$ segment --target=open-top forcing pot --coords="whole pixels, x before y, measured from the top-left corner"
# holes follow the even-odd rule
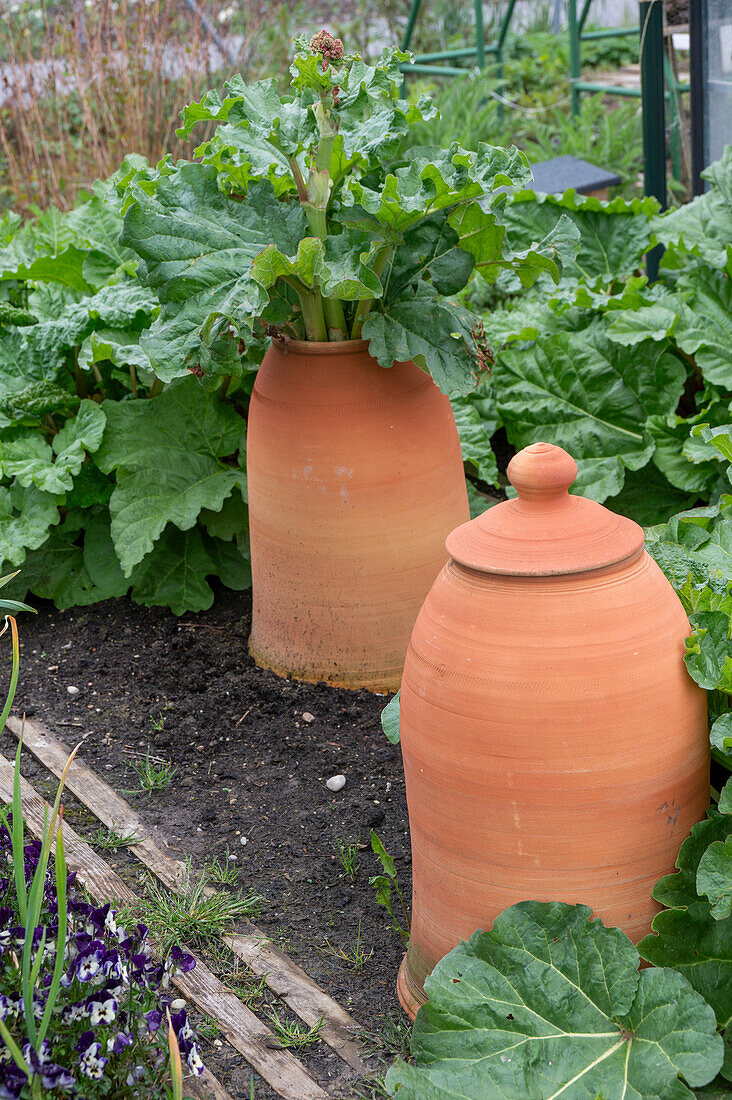
[[[539,442],[516,455],[507,472],[519,495],[455,530],[446,541],[451,560],[441,571],[417,619],[406,659],[401,695],[400,722],[412,843],[413,901],[411,941],[397,984],[401,1003],[412,1017],[424,999],[424,981],[439,959],[478,928],[488,929],[501,910],[521,900],[585,903],[607,924],[620,926],[635,943],[647,932],[658,907],[650,893],[659,876],[672,871],[680,843],[709,804],[709,751],[705,694],[687,675],[682,657],[689,623],[674,590],[645,550],[642,530],[634,522],[567,491],[576,476],[576,464],[563,449]]]
[[[368,353],[366,341],[320,343],[290,341],[286,344],[273,342],[258,373],[249,410],[247,460],[254,607],[250,650],[259,665],[303,679],[385,691],[398,688],[410,633],[423,600],[446,559],[445,537],[469,515],[459,440],[449,401],[422,370],[409,361],[384,370]]]

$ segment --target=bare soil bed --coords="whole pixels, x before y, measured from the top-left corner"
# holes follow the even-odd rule
[[[21,615],[21,674],[15,710],[43,722],[67,745],[83,739],[82,759],[134,806],[141,818],[171,844],[171,854],[191,858],[195,870],[211,857],[235,856],[241,888],[257,890],[266,900],[255,922],[370,1032],[393,1032],[400,1017],[394,982],[404,948],[367,881],[381,870],[369,847],[359,850],[356,877],[348,879],[338,859],[337,843],[366,842],[373,827],[396,860],[400,884],[408,899],[411,889],[409,837],[401,753],[384,738],[378,718],[387,698],[287,680],[255,667],[247,652],[251,596],[221,590],[211,611],[178,619],[165,610],[141,608],[124,599],[62,612],[37,600],[38,616]],[[250,1069],[234,1051],[203,1043],[205,1060],[235,1097],[250,1098]],[[148,748],[177,768],[167,790],[142,793],[133,765]],[[295,1052],[324,1086],[342,1064],[321,1041],[304,1052]],[[326,947],[352,948],[360,930],[362,948],[374,953],[359,972],[336,959]],[[338,772],[346,776],[345,788],[333,795],[324,782]],[[35,783],[43,771],[28,759],[23,772]],[[255,1081],[256,1098],[276,1096],[262,1080]],[[6,731],[0,747],[6,755],[13,750],[13,738]],[[104,856],[115,866],[131,862],[130,855]],[[90,820],[86,829],[70,817],[83,836],[95,832]],[[254,1006],[267,1022],[267,1001]]]

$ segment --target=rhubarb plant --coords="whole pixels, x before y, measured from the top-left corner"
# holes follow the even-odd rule
[[[496,213],[506,199],[502,188],[524,184],[531,176],[523,153],[479,143],[476,150],[466,150],[455,140],[448,148],[414,147],[400,157],[399,147],[410,126],[437,114],[427,96],[410,103],[400,97],[408,53],[387,48],[374,66],[344,51],[342,42],[324,30],[310,39],[296,38],[289,90],[281,94],[274,78],[248,84],[238,75],[228,82],[223,99],[215,90],[183,109],[180,135],[187,138],[201,122],[208,126],[210,136],[194,150],[194,160],[129,171],[124,180],[124,245],[140,255],[139,276],[159,297],[162,311],[139,341],[158,377],[167,382],[188,372],[225,376],[240,373],[242,351],[255,358],[265,336],[334,342],[363,337],[383,368],[411,358],[447,393],[470,391],[490,360],[480,319],[453,298],[479,269],[490,283],[508,268],[528,287],[544,273],[558,281],[562,250],[555,234],[518,254],[510,251]]]

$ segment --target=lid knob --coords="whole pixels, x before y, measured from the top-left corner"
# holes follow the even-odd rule
[[[556,504],[557,498],[566,496],[570,487],[577,477],[577,464],[568,452],[558,446],[544,442],[538,442],[523,449],[514,456],[508,466],[507,473],[511,484],[516,488],[520,500],[536,505],[544,502]]]

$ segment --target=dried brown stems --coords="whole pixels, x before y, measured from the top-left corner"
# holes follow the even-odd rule
[[[0,74],[0,208],[9,206],[25,212],[33,205],[70,208],[80,190],[115,170],[127,152],[142,153],[154,162],[166,152],[190,156],[191,146],[175,137],[179,107],[230,75],[233,67],[214,42],[218,30],[238,68],[247,67],[265,10],[253,0],[245,0],[245,33],[232,38],[218,25],[210,4],[201,3],[202,18],[178,0],[97,0],[87,8],[82,0],[73,0],[62,7],[42,6],[35,31],[19,17],[0,19]]]

